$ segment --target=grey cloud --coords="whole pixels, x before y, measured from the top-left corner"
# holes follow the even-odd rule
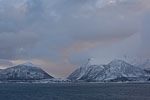
[[[141,34],[142,32],[141,36],[142,40],[141,51],[144,55],[144,56],[148,56],[149,58],[150,54],[149,56],[150,51],[150,47],[149,42],[150,44],[150,38],[149,40],[150,36],[150,27],[149,29],[150,23],[150,10],[148,11],[146,11],[146,12],[143,19],[143,24]]]
[[[26,54],[25,50],[28,48],[30,48],[34,47],[34,44],[36,44],[38,40],[39,36],[37,36],[37,34],[28,33],[24,32],[19,32],[21,33],[1,33],[0,36],[0,50],[1,50],[0,54],[0,58],[3,59],[19,59],[19,55],[20,57],[25,54]]]
[[[0,66],[12,66],[13,65],[10,61],[6,60],[0,59]]]
[[[81,65],[82,64],[86,62],[90,58],[94,58],[98,60],[101,64],[106,64],[110,62],[110,61],[115,59],[124,58],[125,56],[136,57],[140,56],[139,53],[140,53],[139,48],[140,50],[141,39],[140,35],[142,34],[136,33],[138,34],[133,34],[133,35],[122,40],[121,40],[118,42],[111,43],[111,42],[107,44],[99,45],[95,47],[85,51],[81,51],[75,54],[70,58],[70,62],[73,64]]]
[[[141,31],[141,24],[142,20],[141,19],[143,15],[143,10],[141,10],[141,2],[145,2],[145,0],[115,0],[115,2],[109,2],[112,0],[10,0],[1,0],[0,3],[0,58],[3,59],[45,59],[56,62],[64,59],[59,51],[63,50],[71,46],[75,43],[79,41],[86,41],[90,42],[97,41],[101,42],[109,40],[118,39],[125,39],[131,37],[132,35]],[[100,47],[96,47],[87,51],[80,52],[81,57],[76,54],[72,54],[75,58],[71,58],[71,62],[74,64],[76,63],[80,63],[89,57],[96,55],[92,52],[107,52],[104,50],[101,51]],[[150,31],[146,27],[149,25],[147,21],[150,17],[146,17],[147,19],[144,24],[147,31],[143,36],[143,40],[145,37],[149,37],[148,32]],[[115,47],[120,48],[120,45]],[[81,58],[81,60],[79,61],[76,60]]]

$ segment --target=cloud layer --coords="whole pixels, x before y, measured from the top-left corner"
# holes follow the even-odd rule
[[[52,73],[51,69],[56,69],[52,71],[54,72],[58,71],[56,76],[63,76],[67,75],[71,70],[76,68],[75,66],[81,64],[90,57],[99,58],[103,63],[114,58],[129,54],[135,53],[134,56],[138,53],[145,55],[147,55],[143,52],[149,53],[149,33],[150,31],[148,26],[150,25],[149,18],[150,7],[149,6],[149,0],[0,0],[0,59],[7,61],[9,63],[22,60],[23,61],[30,60],[32,61],[36,59],[40,60],[47,64],[42,64],[36,63],[47,69],[49,73]],[[63,69],[64,67],[67,72],[63,71],[62,73],[59,69]],[[45,62],[50,62],[48,64]]]

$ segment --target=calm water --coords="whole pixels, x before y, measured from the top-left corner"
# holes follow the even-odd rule
[[[150,84],[105,84],[87,83],[83,83],[81,84],[0,84],[0,100],[150,100]]]

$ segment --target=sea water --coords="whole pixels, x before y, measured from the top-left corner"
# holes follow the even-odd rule
[[[61,84],[63,83],[47,84],[21,84],[13,83],[9,83],[7,84],[0,84],[0,100],[150,100],[150,84],[134,84],[108,83],[67,83]]]

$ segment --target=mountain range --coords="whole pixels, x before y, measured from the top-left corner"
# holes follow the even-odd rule
[[[136,67],[122,60],[114,60],[109,63],[110,64],[104,65],[98,65],[93,63],[91,59],[86,63],[86,64],[82,66],[78,69],[74,71],[71,75],[69,75],[68,79],[72,80],[85,81],[90,81],[94,82],[92,81],[105,82],[110,82],[127,81],[145,81],[149,80],[150,74],[143,69],[142,69],[138,67]]]
[[[72,82],[76,81],[81,82],[79,81],[90,82],[127,82],[131,81],[138,82],[145,82],[150,81],[150,73],[149,69],[143,69],[134,65],[132,65],[128,63],[123,60],[114,60],[109,63],[105,65],[99,64],[92,61],[94,60],[90,59],[89,59],[87,63],[82,66],[74,71],[73,73],[66,78],[62,79],[57,79],[50,75],[42,69],[39,67],[29,62],[12,67],[4,69],[0,69],[0,82],[29,82],[42,83],[61,82]]]

